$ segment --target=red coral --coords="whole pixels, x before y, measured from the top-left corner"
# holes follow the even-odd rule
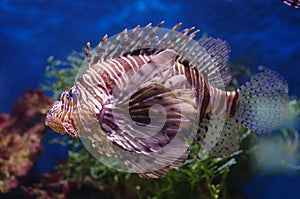
[[[67,191],[63,190],[66,185],[67,187],[67,183],[56,173],[46,173],[41,175],[40,181],[32,186],[22,187],[24,195],[29,196],[31,196],[37,198],[46,199],[51,198],[64,199],[66,198],[66,192]]]
[[[54,172],[52,173],[47,173],[43,174],[37,183],[30,186],[22,187],[24,196],[27,196],[42,199],[48,199],[52,198],[61,199],[72,198],[76,199],[83,198],[113,198],[106,192],[109,188],[100,181],[92,182],[92,179],[82,179],[75,181],[65,178],[59,173]]]
[[[45,134],[47,129],[44,123],[44,115],[49,108],[53,101],[53,100],[45,96],[41,90],[37,90],[35,91],[30,91],[24,92],[23,96],[16,103],[10,115],[8,114],[0,113],[0,192],[5,193],[9,192],[10,190],[18,185],[18,177],[25,176],[33,164],[36,158],[41,154],[42,150],[41,141]]]

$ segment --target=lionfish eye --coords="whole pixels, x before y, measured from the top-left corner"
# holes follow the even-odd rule
[[[70,91],[66,93],[66,98],[70,101],[73,99],[74,95],[75,94],[71,91]]]

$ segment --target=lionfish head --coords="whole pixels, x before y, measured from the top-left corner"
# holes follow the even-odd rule
[[[46,117],[45,125],[49,126],[53,131],[63,134],[67,134],[76,137],[78,136],[78,134],[75,127],[72,115],[73,109],[73,105],[75,97],[75,89],[74,87],[66,89],[61,95],[60,100],[61,101],[55,101],[52,105],[47,114]]]

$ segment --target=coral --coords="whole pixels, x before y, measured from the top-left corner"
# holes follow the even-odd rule
[[[22,197],[26,196],[28,197],[32,197],[40,199],[51,198],[61,199],[70,198],[110,198],[108,194],[104,192],[106,188],[101,181],[93,183],[89,182],[85,182],[82,180],[74,180],[66,179],[60,174],[56,172],[46,173],[41,175],[37,183],[30,186],[22,186]]]
[[[26,175],[33,164],[36,158],[40,156],[42,152],[42,148],[41,141],[45,134],[47,129],[44,125],[44,115],[51,104],[53,100],[45,96],[41,90],[34,91],[28,91],[24,92],[22,97],[17,101],[11,113],[11,114],[0,113],[0,193],[6,193],[18,186],[18,179]]]

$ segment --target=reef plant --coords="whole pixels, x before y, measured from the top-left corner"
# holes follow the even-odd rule
[[[53,101],[51,98],[45,96],[41,90],[31,90],[23,93],[23,95],[15,104],[10,114],[0,113],[0,193],[7,193],[12,189],[18,186],[20,178],[26,176],[28,172],[33,165],[35,160],[43,153],[43,148],[41,142],[47,130],[46,126],[44,124],[44,115]]]

